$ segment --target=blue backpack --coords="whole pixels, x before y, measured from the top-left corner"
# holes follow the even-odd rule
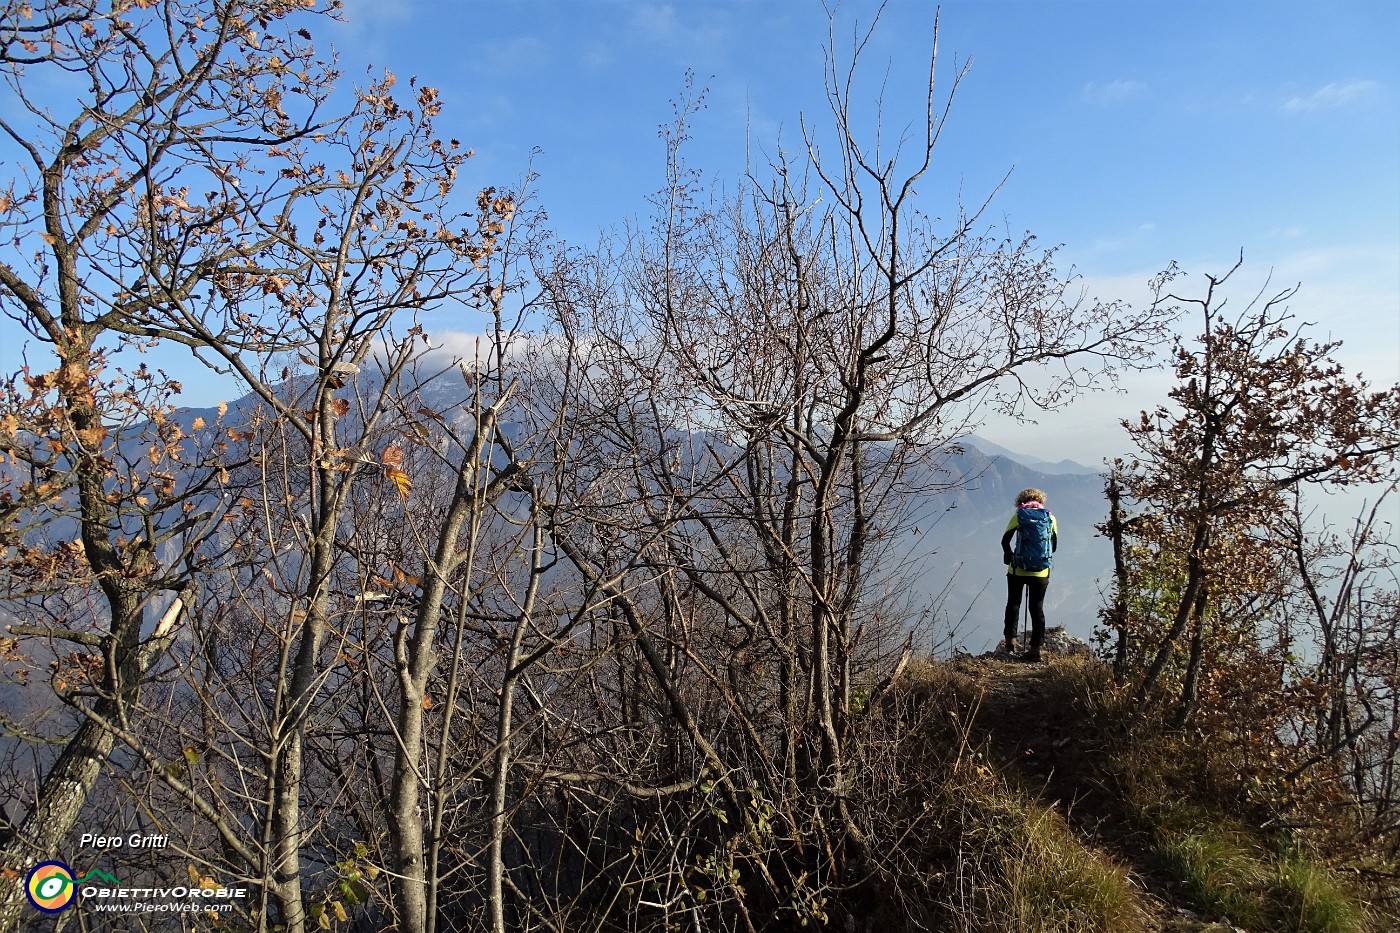
[[[1047,570],[1051,567],[1053,557],[1052,538],[1052,515],[1049,509],[1020,507],[1017,511],[1017,541],[1013,556],[1013,566],[1018,569],[1037,572]]]

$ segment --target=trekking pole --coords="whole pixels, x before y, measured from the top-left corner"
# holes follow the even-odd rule
[[[1030,587],[1026,586],[1025,597],[1023,601],[1023,616],[1022,639],[1022,646],[1029,646],[1030,631],[1028,615],[1030,595]]]

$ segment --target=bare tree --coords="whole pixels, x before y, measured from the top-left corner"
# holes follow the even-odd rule
[[[1305,813],[1309,830],[1325,835],[1330,849],[1360,863],[1366,873],[1377,874],[1400,847],[1400,783],[1395,769],[1400,737],[1396,730],[1400,680],[1400,632],[1397,627],[1396,545],[1385,536],[1382,508],[1395,488],[1386,488],[1356,516],[1345,536],[1317,527],[1316,515],[1306,512],[1296,492],[1290,513],[1279,529],[1278,544],[1292,552],[1294,596],[1274,635],[1291,664],[1284,666],[1284,680],[1298,698],[1288,709],[1288,722],[1278,733],[1287,737],[1290,764],[1282,781],[1291,788],[1310,788],[1306,775],[1321,771],[1316,797],[1323,801],[1321,812]],[[1394,873],[1375,879],[1380,887],[1394,882]]]
[[[863,146],[854,127],[857,65],[867,34],[859,36],[848,69],[829,60],[828,87],[835,128],[832,156],[809,125],[802,159],[778,157],[767,180],[751,178],[732,199],[707,199],[680,155],[698,101],[683,99],[667,141],[667,186],[654,200],[654,219],[586,258],[574,254],[543,278],[562,325],[578,335],[590,381],[575,404],[615,471],[603,511],[556,509],[556,533],[578,570],[617,606],[677,725],[696,751],[695,768],[672,774],[666,783],[712,780],[742,838],[755,838],[750,798],[773,801],[788,845],[816,863],[789,862],[787,878],[766,877],[774,862],[754,855],[746,864],[780,901],[818,866],[844,884],[877,872],[878,849],[854,802],[851,745],[857,733],[858,688],[877,689],[900,652],[871,653],[865,641],[878,625],[877,559],[897,531],[902,499],[912,482],[931,486],[936,455],[989,407],[1013,413],[1061,404],[1081,388],[1146,359],[1168,315],[1085,301],[1030,237],[1007,240],[984,231],[980,209],[957,209],[947,225],[917,206],[916,188],[930,171],[947,110],[936,106],[932,64],[924,122],[894,149]],[[703,714],[711,696],[724,715]]]

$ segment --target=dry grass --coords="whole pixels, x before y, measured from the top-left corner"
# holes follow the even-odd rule
[[[1363,900],[1325,866],[1293,846],[1286,833],[1258,830],[1272,815],[1259,812],[1240,786],[1224,743],[1212,744],[1209,737],[1170,729],[1149,717],[1134,719],[1128,697],[1114,687],[1105,668],[1059,667],[1053,689],[1058,706],[1076,711],[1085,748],[1077,781],[1095,794],[1098,806],[1115,811],[1143,862],[1169,878],[1176,893],[1188,899],[1203,914],[1226,917],[1232,925],[1260,933],[1367,933],[1374,928]],[[1248,824],[1238,816],[1249,812]]]
[[[924,827],[904,839],[906,865],[925,867],[921,880],[891,893],[882,930],[948,930],[954,933],[1060,933],[1064,931],[1135,931],[1149,928],[1143,901],[1124,864],[1163,886],[1160,895],[1246,930],[1266,933],[1371,933],[1378,930],[1361,901],[1327,868],[1291,847],[1282,835],[1262,833],[1238,817],[1245,803],[1219,750],[1198,748],[1199,739],[1132,716],[1129,698],[1114,686],[1109,669],[1092,659],[1061,658],[1030,668],[983,660],[912,664],[883,713],[899,722],[905,734],[900,770],[923,785],[920,814],[906,825]],[[1053,782],[1016,764],[1016,742],[1044,736],[1048,728],[1073,737],[1055,756]],[[1111,842],[1115,857],[1086,842],[1061,813],[1060,800],[1093,814],[1093,826]],[[1028,721],[1032,710],[1046,722]]]
[[[996,768],[977,732],[987,687],[976,672],[945,664],[924,662],[912,665],[888,709],[908,730],[900,770],[923,785],[921,825],[936,832],[910,833],[901,844],[909,851],[891,854],[909,864],[927,866],[921,881],[893,893],[883,912],[881,930],[938,930],[953,933],[1069,933],[1076,930],[1127,933],[1143,929],[1143,914],[1126,871],[1101,852],[1080,841],[1057,810],[1036,800],[1016,775]]]

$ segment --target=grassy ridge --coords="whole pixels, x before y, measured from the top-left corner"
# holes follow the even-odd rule
[[[930,876],[928,928],[958,931],[1098,931],[1243,929],[1256,933],[1380,933],[1395,920],[1370,912],[1363,897],[1283,831],[1257,829],[1238,795],[1199,775],[1202,756],[1191,751],[1192,738],[1148,722],[1129,726],[1127,703],[1098,662],[1065,658],[1037,668],[982,660],[918,665],[907,674],[892,707],[919,713],[907,765],[928,775],[928,807],[943,833],[925,856],[939,864]],[[1064,734],[1051,770],[1027,769],[1050,728]]]

